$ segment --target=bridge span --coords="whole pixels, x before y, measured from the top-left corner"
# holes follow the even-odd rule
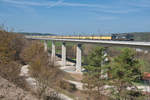
[[[75,43],[77,46],[76,61],[76,70],[77,72],[81,72],[81,67],[82,65],[81,66],[82,53],[82,49],[81,51],[82,44],[99,44],[103,46],[109,47],[116,46],[127,47],[138,48],[146,50],[150,50],[150,42],[144,42],[128,41],[112,41],[96,40],[85,40],[69,39],[62,39],[46,38],[33,38],[29,36],[26,36],[27,39],[36,40],[44,40],[45,51],[47,51],[47,41],[52,41],[52,52],[51,56],[53,61],[55,60],[55,42],[62,42],[62,65],[65,66],[66,64],[66,43],[68,42]]]

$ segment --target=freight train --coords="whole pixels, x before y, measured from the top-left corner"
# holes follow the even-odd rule
[[[83,40],[81,39],[86,40],[106,40],[121,41],[133,41],[134,40],[134,36],[131,34],[113,34],[110,36],[33,36],[31,37],[40,38],[47,38],[62,39],[80,39]]]

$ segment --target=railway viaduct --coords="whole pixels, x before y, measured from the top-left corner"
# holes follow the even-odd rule
[[[62,65],[65,66],[66,64],[66,43],[71,42],[76,44],[77,45],[76,60],[76,70],[77,72],[81,72],[81,66],[82,52],[81,48],[82,44],[99,44],[103,46],[111,47],[114,46],[129,47],[141,49],[148,50],[150,50],[150,42],[143,42],[127,41],[110,41],[94,40],[79,40],[75,39],[77,40],[71,39],[61,39],[45,38],[33,38],[29,36],[26,36],[27,39],[38,40],[44,40],[45,51],[47,51],[47,41],[52,41],[52,51],[51,58],[54,62],[55,58],[55,42],[62,42]]]

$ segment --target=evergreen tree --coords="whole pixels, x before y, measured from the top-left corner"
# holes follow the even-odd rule
[[[104,67],[105,69],[105,64],[106,64],[105,60],[107,56],[106,55],[105,50],[106,52],[106,49],[102,47],[96,47],[93,52],[89,55],[88,59],[89,63],[90,64],[84,67],[85,69],[85,71],[83,76],[84,76],[82,81],[84,84],[84,88],[88,90],[87,91],[89,95],[89,97],[93,94],[97,94],[99,96],[104,95],[100,92],[103,92],[105,83],[106,82],[106,78],[103,77],[106,75],[105,71]]]
[[[131,97],[132,96],[131,93],[135,95],[137,95],[132,92],[136,92],[138,90],[136,86],[132,83],[139,80],[140,80],[142,76],[142,74],[140,70],[140,65],[139,60],[135,58],[135,53],[132,49],[128,48],[124,48],[121,54],[122,55],[120,55],[115,58],[114,59],[110,65],[110,69],[109,72],[111,75],[111,81],[109,81],[113,84],[111,84],[113,87],[113,92],[116,100],[125,100],[129,96]],[[132,89],[133,91],[131,91]],[[134,90],[133,89],[134,87]]]

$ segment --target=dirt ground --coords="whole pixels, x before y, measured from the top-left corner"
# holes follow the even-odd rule
[[[18,87],[6,80],[1,77],[0,78],[0,100],[39,100],[29,92],[25,91],[22,89]]]
[[[72,76],[70,77],[73,77],[76,81],[81,82],[81,81],[83,77],[83,75],[82,74],[74,73],[69,74]]]

